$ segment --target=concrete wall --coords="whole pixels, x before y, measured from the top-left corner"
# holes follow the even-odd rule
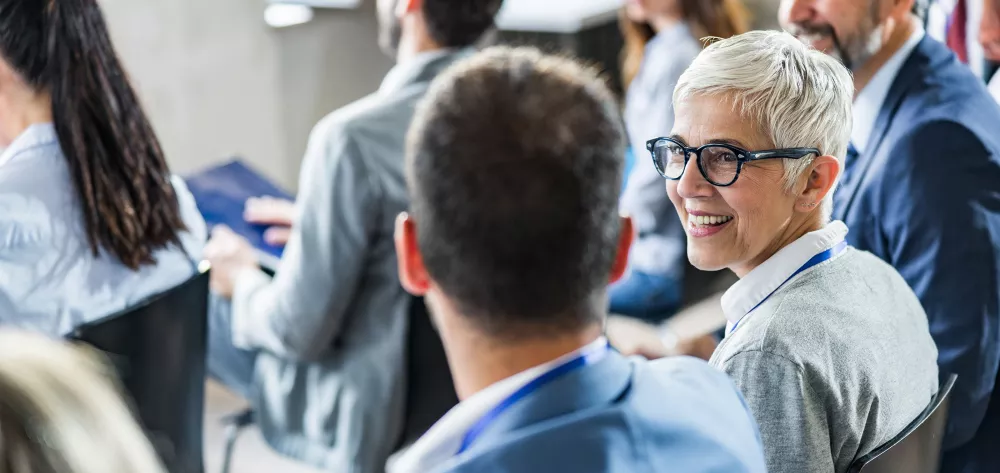
[[[308,24],[277,30],[268,27],[263,20],[264,0],[105,0],[101,1],[117,47],[161,139],[173,169],[183,174],[238,154],[285,187],[294,190],[302,153],[311,126],[323,115],[376,89],[391,62],[377,51],[374,0],[368,0],[361,9],[348,11],[318,11],[315,19]]]

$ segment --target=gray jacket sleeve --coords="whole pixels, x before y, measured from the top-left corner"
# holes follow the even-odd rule
[[[329,118],[319,124],[311,135],[301,171],[296,220],[275,277],[271,279],[261,271],[247,272],[238,277],[233,296],[233,340],[235,347],[264,350],[282,358],[300,361],[314,361],[328,350],[340,331],[363,272],[370,232],[377,214],[378,186],[369,175],[356,143],[343,124]]]
[[[768,473],[823,473],[836,471],[831,450],[830,434],[823,400],[812,389],[803,375],[801,367],[780,355],[754,350],[742,352],[723,363],[723,368],[730,376],[743,394],[759,425],[764,447]]]

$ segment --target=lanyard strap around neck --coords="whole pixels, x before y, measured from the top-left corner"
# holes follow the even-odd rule
[[[519,401],[555,380],[571,372],[596,363],[604,358],[610,350],[608,342],[600,345],[585,348],[583,352],[571,359],[553,368],[522,387],[506,398],[482,417],[468,430],[463,438],[458,454],[465,452],[480,435],[503,413]]]
[[[847,241],[841,241],[832,247],[814,256],[799,268],[790,276],[776,288],[751,309],[733,325],[729,332],[730,334],[734,332],[742,321],[751,313],[759,307],[786,284],[801,273],[815,266],[832,259],[845,251],[848,247]]]

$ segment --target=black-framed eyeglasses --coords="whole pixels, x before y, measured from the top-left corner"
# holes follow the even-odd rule
[[[719,187],[725,187],[734,184],[738,178],[744,164],[751,161],[782,158],[787,159],[799,159],[811,155],[820,156],[820,150],[813,148],[793,148],[756,151],[750,151],[728,144],[712,143],[696,148],[688,147],[673,138],[660,137],[648,141],[646,145],[656,169],[662,177],[671,180],[679,180],[683,175],[692,154],[697,157],[696,162],[701,173],[709,183]]]

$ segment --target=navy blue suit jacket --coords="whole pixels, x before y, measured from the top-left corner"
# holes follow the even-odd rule
[[[728,473],[766,473],[762,446],[755,421],[732,382],[724,374],[701,361],[688,358],[665,359],[652,362],[625,358],[615,352],[598,363],[571,372],[540,388],[499,415],[465,451],[440,468],[436,473],[637,473],[641,472]]]
[[[917,294],[927,314],[932,335],[938,347],[941,372],[960,375],[952,398],[945,445],[946,453],[945,471],[981,471],[982,465],[1000,466],[1000,448],[985,448],[990,436],[996,434],[1000,400],[990,405],[1000,361],[1000,157],[1000,109],[980,80],[943,45],[925,37],[902,66],[885,100],[864,153],[848,165],[850,176],[836,193],[834,217],[846,222],[850,229],[848,240],[854,247],[872,252],[896,268]],[[991,414],[984,422],[989,405]]]

